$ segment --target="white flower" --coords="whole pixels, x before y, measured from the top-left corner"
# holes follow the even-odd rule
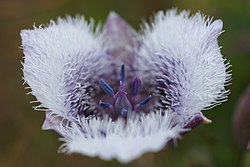
[[[230,66],[222,56],[217,41],[218,36],[222,33],[222,21],[210,19],[198,13],[192,16],[186,11],[179,13],[175,9],[165,12],[158,12],[155,16],[153,23],[149,24],[145,23],[142,33],[138,33],[116,14],[111,12],[103,29],[99,27],[94,29],[93,22],[87,23],[83,17],[59,19],[55,22],[51,21],[48,26],[41,26],[32,30],[22,30],[21,34],[23,51],[25,56],[23,64],[24,81],[30,86],[31,94],[35,96],[40,104],[34,109],[46,111],[46,118],[42,129],[52,129],[56,131],[62,136],[61,140],[65,142],[60,149],[61,152],[71,153],[75,152],[91,156],[98,156],[106,161],[115,158],[124,163],[129,162],[139,157],[146,152],[155,152],[161,150],[168,142],[177,140],[186,132],[200,124],[211,122],[200,112],[227,100],[228,91],[224,88],[231,76],[227,69]]]

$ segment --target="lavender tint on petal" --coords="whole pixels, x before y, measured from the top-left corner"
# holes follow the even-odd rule
[[[157,54],[159,61],[156,62],[156,65],[157,69],[164,75],[159,76],[156,78],[157,82],[157,87],[159,91],[158,91],[161,98],[161,105],[167,108],[178,112],[179,109],[182,105],[180,99],[181,96],[180,91],[182,89],[182,85],[180,85],[181,83],[177,80],[179,80],[178,75],[179,72],[182,73],[185,71],[185,67],[181,61],[177,59],[178,60],[171,59],[167,57],[163,58],[161,54]],[[174,69],[183,69],[183,71],[178,71]],[[167,52],[166,52],[165,54],[172,54]],[[163,63],[163,66],[158,64]]]
[[[127,65],[127,72],[131,72],[135,66],[135,61],[137,53],[137,51],[139,47],[139,39],[137,38],[137,34],[135,30],[124,20],[118,15],[114,12],[110,12],[103,30],[103,36],[105,40],[104,46],[108,55],[109,55],[108,59],[110,59],[111,64],[114,68],[115,72],[117,72],[116,68],[118,63],[119,64],[123,64],[123,63]]]
[[[58,115],[54,114],[50,111],[46,111],[45,118],[45,119],[43,123],[42,128],[44,130],[53,130],[60,134],[63,134],[60,131],[60,124],[65,125],[67,121],[68,120],[62,120],[64,119],[60,116],[56,116]]]
[[[111,43],[115,45],[111,47],[113,47],[114,48],[118,46],[118,48],[120,47],[129,46],[134,47],[136,44],[136,34],[135,30],[134,30],[119,16],[114,12],[110,12],[110,13],[106,22],[104,29],[105,36],[109,37],[109,39],[113,42]]]

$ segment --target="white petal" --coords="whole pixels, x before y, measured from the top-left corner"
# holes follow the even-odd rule
[[[222,20],[213,21],[198,13],[192,16],[189,16],[189,12],[184,11],[179,13],[175,10],[170,10],[165,13],[161,12],[157,13],[155,17],[155,21],[150,25],[145,25],[144,48],[141,53],[141,55],[155,66],[155,76],[164,86],[161,88],[164,93],[162,100],[163,104],[180,112],[184,112],[191,116],[203,109],[207,109],[226,100],[228,91],[225,89],[225,85],[230,78],[230,74],[228,74],[227,69],[229,66],[225,61],[220,52],[220,47],[218,46],[217,39],[222,31]]]
[[[147,115],[140,118],[138,117],[134,119],[130,120],[125,124],[123,120],[118,120],[113,122],[109,119],[99,120],[101,119],[82,120],[82,129],[87,133],[83,133],[76,125],[63,131],[65,139],[61,139],[66,142],[61,148],[61,152],[74,153],[79,153],[91,156],[97,156],[105,160],[109,160],[115,158],[123,163],[127,163],[139,157],[147,152],[155,152],[161,150],[171,139],[176,140],[174,139],[180,138],[180,134],[188,129],[183,129],[178,125],[173,125],[174,116],[165,112],[164,116],[160,113],[152,113]]]
[[[22,30],[21,33],[23,51],[25,56],[23,66],[24,79],[28,84],[32,90],[32,93],[41,104],[39,107],[44,108],[48,108],[54,112],[68,112],[70,105],[65,103],[75,101],[87,94],[85,89],[89,84],[87,81],[88,76],[92,75],[94,68],[98,66],[96,64],[101,54],[99,53],[100,47],[98,40],[93,33],[93,25],[86,22],[83,17],[72,18],[68,17],[66,20],[58,18],[57,22],[51,21],[50,25],[44,28],[40,27],[32,30]]]

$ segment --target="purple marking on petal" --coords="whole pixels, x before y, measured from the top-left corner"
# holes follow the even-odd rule
[[[106,133],[104,130],[99,130],[100,135],[105,138],[107,134]]]
[[[132,96],[136,96],[138,93],[141,87],[141,80],[139,78],[135,78],[134,80],[132,92]]]
[[[177,108],[182,106],[181,99],[180,100],[181,95],[178,88],[179,87],[181,86],[179,80],[177,76],[178,76],[176,70],[173,69],[183,69],[184,72],[186,69],[182,61],[178,59],[170,59],[166,57],[162,58],[162,56],[161,55],[157,55],[160,61],[162,61],[163,65],[164,66],[159,66],[157,63],[156,66],[158,69],[163,75],[157,77],[157,87],[159,91],[159,95],[161,96],[161,100],[160,102],[162,106],[167,109],[171,109],[174,112],[178,110],[176,110]],[[173,67],[171,69],[169,66],[169,65]]]

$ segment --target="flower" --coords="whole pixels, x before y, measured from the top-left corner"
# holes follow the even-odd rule
[[[135,32],[123,19],[113,12],[109,14],[106,24],[102,28],[98,25],[95,29],[93,21],[88,22],[82,17],[59,19],[51,22],[48,26],[35,27],[31,30],[21,30],[21,36],[24,55],[23,70],[24,79],[31,90],[31,94],[35,96],[40,105],[36,106],[35,110],[45,110],[46,116],[42,129],[52,129],[59,133],[64,144],[60,148],[60,152],[71,153],[79,153],[91,156],[98,156],[106,161],[115,158],[124,163],[129,162],[139,157],[146,152],[155,152],[161,150],[168,142],[180,139],[183,134],[200,124],[212,122],[203,115],[201,111],[217,105],[227,100],[228,90],[224,89],[230,78],[229,65],[221,54],[217,39],[222,32],[222,20],[213,20],[199,13],[191,16],[188,11],[179,12],[173,9],[166,12],[159,11],[154,17],[153,23],[145,23],[141,33]]]

